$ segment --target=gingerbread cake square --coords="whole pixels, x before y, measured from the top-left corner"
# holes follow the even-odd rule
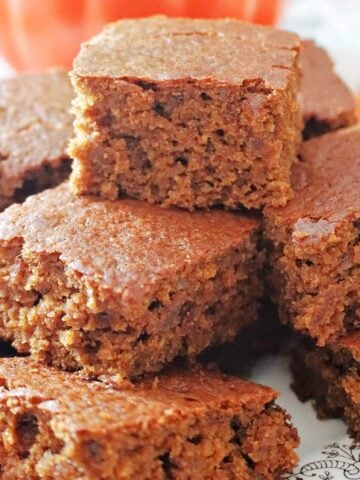
[[[286,207],[275,209],[270,208],[266,210],[265,231],[272,244],[270,255],[271,269],[269,273],[272,296],[280,306],[280,315],[283,320],[293,325],[295,329],[303,332],[316,339],[318,344],[322,346],[346,333],[360,328],[360,197],[358,193],[358,186],[360,182],[360,126],[357,125],[304,142],[301,151],[300,160],[293,170],[292,181],[294,196]]]
[[[258,242],[259,219],[223,211],[193,212],[175,209],[166,209],[129,199],[109,201],[93,197],[77,197],[70,193],[67,183],[58,187],[30,197],[22,205],[13,205],[0,215],[0,337],[11,341],[20,352],[31,352],[34,358],[69,369],[83,368],[94,373],[114,370],[127,377],[157,370],[176,356],[194,357],[207,346],[231,340],[241,328],[256,319],[257,302],[262,290],[258,274],[263,259]]]
[[[274,403],[277,394],[274,390],[233,377],[226,377],[211,371],[191,370],[174,370],[164,373],[157,378],[148,378],[135,385],[117,384],[112,381],[106,384],[81,378],[77,374],[65,373],[34,364],[23,358],[0,360],[0,463],[3,480],[46,480],[89,480],[103,478],[110,480],[132,479],[145,480],[186,479],[190,478],[226,480],[230,478],[275,480],[295,466],[298,459],[294,450],[298,445],[298,437],[285,412]]]
[[[0,81],[0,210],[15,202],[23,201],[27,196],[58,184],[70,175],[70,159],[66,152],[68,141],[73,135],[73,117],[69,112],[73,91],[68,76],[68,72],[60,70],[54,70],[44,73],[18,76]]]
[[[301,126],[298,102],[298,64],[299,38],[294,34],[231,20],[214,20],[170,19],[163,16],[133,21],[125,20],[107,26],[102,33],[83,45],[73,67],[72,80],[77,96],[75,103],[76,135],[70,146],[70,152],[75,161],[71,182],[73,191],[78,194],[96,194],[113,200],[123,194],[153,203],[179,206],[190,210],[220,205],[235,209],[241,206],[258,209],[266,205],[284,205],[291,195],[289,172],[295,158],[301,132]]]

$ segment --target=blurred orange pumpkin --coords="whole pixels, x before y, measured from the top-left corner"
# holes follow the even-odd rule
[[[162,13],[172,16],[207,17],[233,17],[240,18],[257,23],[272,24],[275,20],[280,0],[0,0],[0,50],[7,60],[18,70],[39,70],[52,65],[61,65],[69,67],[79,48],[80,43],[98,32],[105,23],[121,18],[132,18]]]

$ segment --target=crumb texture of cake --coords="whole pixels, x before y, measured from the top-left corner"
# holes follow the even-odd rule
[[[73,116],[69,113],[73,92],[67,71],[52,70],[45,73],[18,76],[0,81],[0,210],[13,203],[23,201],[26,196],[59,184],[70,175],[70,160],[66,152],[68,141],[73,135]]]
[[[74,374],[64,373],[35,364],[24,358],[0,359],[0,461],[2,480],[68,480],[125,480],[208,479],[277,480],[282,473],[292,470],[298,460],[294,450],[298,445],[298,437],[285,412],[274,403],[277,393],[271,389],[232,377],[226,377],[212,371],[192,370],[171,370],[155,378],[148,378],[135,385],[104,378],[102,382],[87,380]]]
[[[260,208],[265,204],[283,206],[291,195],[288,172],[295,159],[301,132],[300,112],[297,99],[299,78],[298,65],[299,38],[293,34],[231,20],[192,20],[152,17],[135,21],[120,21],[106,27],[102,33],[83,45],[73,67],[72,80],[77,96],[74,105],[76,134],[69,149],[74,162],[71,184],[77,194],[93,193],[113,200],[123,193],[148,202],[179,206],[190,210],[218,205],[234,208]]]
[[[301,151],[300,160],[293,170],[292,181],[295,196],[286,207],[277,209],[266,209],[266,236],[272,240],[270,258],[271,268],[270,277],[271,295],[280,306],[280,315],[283,320],[292,324],[295,328],[316,339],[321,347],[343,334],[360,328],[360,198],[358,192],[358,187],[360,180],[360,126],[353,126],[304,142]]]
[[[301,42],[301,50],[299,61],[301,70],[300,89],[300,105],[303,116],[305,127],[303,133],[305,139],[320,135],[326,132],[351,125],[356,122],[355,107],[355,100],[353,94],[334,70],[333,62],[325,50],[318,46],[313,41],[305,40]]]
[[[294,351],[291,368],[294,376],[294,390],[302,401],[313,399],[319,418],[342,417],[348,425],[350,435],[354,437],[356,441],[360,441],[360,332],[356,331],[348,334],[325,348],[316,347],[309,342],[305,342]]]
[[[92,197],[77,197],[70,193],[67,183],[56,188],[30,197],[21,205],[13,205],[0,215],[0,245],[1,337],[10,340],[20,352],[31,352],[36,359],[72,369],[86,367],[93,372],[112,370],[130,376],[157,370],[165,363],[180,355],[193,357],[207,346],[231,340],[242,327],[254,321],[257,316],[257,302],[263,289],[257,273],[261,268],[263,255],[258,244],[259,219],[221,211],[192,213],[177,209],[165,209],[131,199],[110,201]]]

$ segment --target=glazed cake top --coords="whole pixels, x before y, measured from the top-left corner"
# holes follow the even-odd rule
[[[242,215],[222,211],[196,212],[192,213],[176,209],[167,209],[130,199],[108,201],[93,197],[78,197],[72,194],[66,183],[56,188],[31,196],[22,205],[13,205],[0,215],[0,243],[20,238],[23,242],[23,255],[35,252],[57,253],[66,267],[89,278],[90,282],[115,292],[128,305],[140,302],[153,289],[157,282],[164,279],[168,282],[174,281],[174,276],[187,276],[190,270],[196,268],[203,279],[208,280],[215,274],[210,264],[233,248],[249,248],[251,235],[259,225],[259,220]],[[239,252],[239,262],[243,259]]]
[[[80,52],[74,62],[74,75],[82,77],[107,77],[132,81],[137,79],[154,82],[187,80],[217,82],[223,84],[241,85],[247,82],[259,84],[268,89],[283,89],[287,87],[289,78],[295,72],[300,41],[298,35],[266,27],[256,26],[232,19],[216,20],[174,19],[158,16],[135,20],[122,20],[106,26],[102,33],[82,45]]]

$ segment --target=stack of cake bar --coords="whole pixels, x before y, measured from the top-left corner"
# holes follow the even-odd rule
[[[360,436],[360,200],[357,189],[360,178],[360,128],[355,125],[355,100],[334,71],[326,52],[291,33],[230,20],[194,20],[154,18],[121,21],[107,26],[102,33],[83,45],[70,75],[60,70],[2,81],[0,85],[0,237],[0,336],[17,350],[0,361],[0,470],[2,480],[239,479],[273,480],[296,466],[299,439],[287,413],[275,404],[277,394],[273,389],[220,373],[214,365],[198,366],[198,355],[205,350],[240,338],[245,328],[256,324],[261,337],[260,301],[268,295],[279,307],[280,320],[293,326],[303,338],[293,360],[296,385],[302,396],[316,397],[320,413],[343,415],[356,438]]]

